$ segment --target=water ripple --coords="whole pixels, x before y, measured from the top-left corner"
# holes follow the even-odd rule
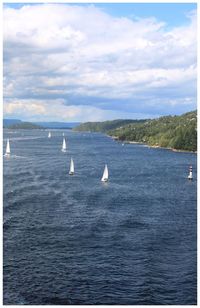
[[[3,219],[4,241],[4,305],[23,305],[142,305],[195,305],[197,300],[196,247],[197,236],[196,221],[197,205],[196,186],[196,156],[192,154],[175,153],[161,149],[158,151],[135,144],[122,146],[103,135],[97,134],[65,132],[69,149],[65,154],[61,153],[62,131],[55,131],[50,141],[45,131],[23,130],[24,137],[19,131],[15,132],[16,138],[11,138],[11,158],[4,158],[4,214]],[[110,181],[105,185],[100,181],[105,163],[109,165]],[[188,182],[186,178],[189,164],[193,164],[194,174],[194,181]],[[72,177],[68,174],[71,155],[75,162],[75,175]],[[5,141],[10,133],[5,131]]]

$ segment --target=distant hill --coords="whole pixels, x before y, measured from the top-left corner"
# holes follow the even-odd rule
[[[193,111],[184,114],[180,116],[167,116],[156,119],[145,121],[144,123],[132,124],[126,125],[122,127],[108,132],[108,134],[116,137],[120,140],[142,142],[146,143],[152,146],[158,146],[167,148],[171,148],[179,150],[197,151],[197,111]]]
[[[42,126],[44,128],[62,129],[63,128],[67,129],[71,129],[81,124],[79,123],[81,122],[33,122],[34,124]]]
[[[8,126],[7,128],[12,129],[39,129],[44,128],[40,126],[29,122],[21,122],[19,123],[13,124]]]
[[[61,129],[71,129],[81,124],[79,123],[81,122],[30,122],[24,121],[17,119],[3,119],[3,127],[6,128],[10,128],[17,129],[24,128],[29,129],[30,126],[30,129],[38,128]]]
[[[83,123],[73,129],[76,131],[82,131],[101,132],[107,132],[110,130],[111,130],[122,127],[125,125],[129,124],[138,123],[143,123],[147,120],[141,120],[123,119],[118,119],[116,120],[100,122],[89,122]]]
[[[11,125],[20,123],[23,121],[16,119],[3,119],[3,127],[5,128]]]
[[[74,128],[75,131],[81,131],[102,132],[114,137],[120,140],[125,141],[132,141],[145,143],[152,146],[156,146],[180,150],[197,151],[197,111],[193,111],[184,114],[180,116],[169,116],[161,117],[157,119],[139,120],[118,120],[99,122],[87,122],[80,125]]]

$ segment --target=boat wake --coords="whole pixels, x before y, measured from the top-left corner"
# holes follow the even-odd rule
[[[12,141],[16,140],[14,141],[18,140],[16,141],[25,140],[41,139],[45,137],[13,137],[15,138],[10,138],[11,142]],[[6,141],[8,139],[3,139],[3,141]]]
[[[9,155],[9,156],[5,154],[4,153],[4,157],[8,159],[16,159],[14,158],[19,159],[17,158],[22,159],[27,159],[28,157],[21,156],[17,155]]]

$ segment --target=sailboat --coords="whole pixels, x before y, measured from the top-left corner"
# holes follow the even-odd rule
[[[51,138],[51,132],[49,132],[48,137],[49,138]]]
[[[192,166],[189,167],[189,172],[188,179],[191,180],[193,179],[192,168]]]
[[[73,175],[74,173],[74,162],[72,158],[71,157],[70,168],[69,175]]]
[[[7,139],[7,143],[6,148],[5,156],[10,156],[10,146],[9,139]]]
[[[62,152],[66,152],[66,142],[65,138],[63,138],[62,151]]]
[[[107,182],[108,180],[108,168],[106,163],[104,170],[103,175],[101,179],[102,182]]]

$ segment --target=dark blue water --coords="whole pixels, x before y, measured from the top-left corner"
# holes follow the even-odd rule
[[[62,142],[62,131],[52,131],[52,139],[47,138],[48,131],[26,130],[22,131],[4,131],[5,138],[10,137],[12,156],[4,160],[4,304],[56,304],[125,304],[135,305],[196,304],[197,299],[196,292],[197,251],[196,234],[197,230],[196,161],[196,154],[186,153],[177,153],[162,149],[153,149],[137,144],[128,144],[124,146],[101,134],[66,132],[68,150],[66,154],[60,151]],[[109,164],[110,182],[100,183],[105,163]],[[75,161],[75,176],[68,176],[71,155]],[[194,171],[194,181],[187,181],[188,168],[192,163]],[[4,152],[6,143],[4,139]]]

